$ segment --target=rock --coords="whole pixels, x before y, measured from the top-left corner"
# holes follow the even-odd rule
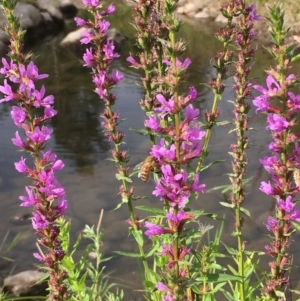
[[[116,47],[120,47],[128,38],[121,33],[121,32],[114,28],[112,28],[107,31],[108,38],[109,40],[113,40],[115,43]]]
[[[178,7],[176,11],[178,14],[184,14],[184,7],[182,6],[180,7]]]
[[[183,9],[184,14],[189,15],[195,15],[198,11],[199,10],[197,6],[195,4],[191,3],[187,3],[184,7],[184,11]]]
[[[64,20],[63,14],[60,9],[60,5],[58,1],[54,0],[37,0],[37,4],[40,10],[48,12],[55,21],[59,23],[63,23],[63,18]]]
[[[215,22],[222,23],[223,24],[227,23],[228,19],[225,17],[224,17],[222,13],[219,13],[217,17],[215,18]]]
[[[60,3],[60,7],[59,5],[60,10],[64,16],[64,18],[68,19],[72,19],[76,16],[78,12],[78,8],[69,0],[61,0]]]
[[[3,288],[4,292],[8,292],[13,294],[17,296],[29,296],[46,295],[47,293],[46,288],[47,290],[47,282],[45,281],[39,282],[45,274],[37,270],[27,270],[14,275],[8,277],[4,279],[4,283]]]
[[[82,58],[82,57],[85,52],[86,48],[92,47],[89,45],[81,44],[79,40],[83,37],[82,34],[86,29],[82,27],[74,31],[69,33],[60,43],[60,45],[67,48],[68,49],[78,57]],[[115,43],[116,50],[120,49],[121,45],[128,39],[117,30],[117,29],[112,28],[107,30],[108,39],[114,41]]]
[[[215,19],[219,14],[220,12],[220,10],[214,7],[206,7],[203,11],[207,12],[211,18]]]
[[[194,17],[198,19],[206,19],[212,17],[205,11],[201,11],[197,13],[197,15],[196,13]]]
[[[22,29],[27,29],[39,26],[42,20],[42,17],[40,12],[38,8],[34,5],[20,2],[18,2],[16,6],[14,11],[14,15],[19,18],[20,22],[20,25]]]

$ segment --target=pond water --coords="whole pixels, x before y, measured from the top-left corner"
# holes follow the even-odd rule
[[[51,123],[54,131],[53,138],[49,145],[66,166],[58,176],[67,193],[69,208],[67,216],[72,222],[72,234],[74,238],[79,234],[85,224],[96,224],[101,208],[105,211],[103,220],[104,238],[103,251],[106,256],[117,250],[135,251],[135,244],[132,238],[128,236],[128,228],[125,221],[128,217],[128,212],[125,206],[118,210],[112,211],[120,201],[118,194],[118,183],[115,178],[116,168],[109,160],[111,146],[102,133],[99,115],[104,107],[93,91],[90,70],[82,67],[81,61],[58,45],[63,36],[31,48],[37,57],[35,61],[42,73],[49,73],[50,77],[44,82],[48,93],[55,96],[55,107],[59,113]],[[4,237],[5,233],[10,229],[10,238],[21,231],[23,239],[8,255],[15,260],[15,272],[31,268],[37,263],[31,254],[36,251],[35,245],[36,237],[33,233],[30,222],[17,222],[13,220],[14,216],[30,212],[20,206],[19,196],[24,194],[24,186],[30,182],[15,171],[13,163],[19,159],[21,155],[10,141],[16,130],[10,116],[10,103],[1,104],[0,121],[1,140],[0,145],[0,209],[1,222],[0,237]],[[253,177],[247,188],[248,194],[244,205],[251,213],[252,219],[246,218],[244,227],[245,233],[244,238],[247,242],[247,250],[262,250],[267,241],[265,226],[267,216],[272,213],[274,205],[272,199],[261,193],[258,188],[261,181],[268,179],[258,160],[268,153],[269,133],[265,131],[265,116],[255,114],[253,108],[250,113],[252,127],[256,130],[248,133],[253,146],[249,149],[249,160],[248,175]],[[118,99],[115,108],[124,120],[120,125],[120,129],[125,132],[126,148],[132,158],[130,166],[134,166],[145,158],[149,150],[149,140],[130,131],[129,127],[143,128],[144,115],[138,104],[142,96],[140,89],[135,83],[139,81],[140,74],[129,66],[125,59],[129,52],[135,50],[129,41],[121,51],[121,58],[116,61],[114,67],[125,73],[125,79],[114,89]],[[196,87],[199,93],[197,104],[202,113],[210,109],[212,102],[212,95],[201,83],[207,82],[214,72],[208,63],[218,49],[218,45],[213,35],[214,25],[198,24],[185,24],[180,34],[189,41],[186,55],[192,59],[188,84]],[[210,154],[206,162],[220,159],[225,160],[205,171],[201,177],[201,181],[206,184],[208,189],[229,183],[226,173],[230,172],[229,144],[235,139],[233,134],[228,134],[230,126],[214,129],[209,148]],[[107,263],[108,271],[113,271],[112,281],[123,283],[131,288],[126,291],[128,300],[141,295],[137,291],[143,289],[139,280],[139,267],[135,260],[116,256],[113,260]],[[210,192],[200,196],[193,207],[227,216],[222,241],[235,247],[235,239],[231,237],[234,221],[233,214],[218,203],[225,200],[220,192]],[[129,37],[133,37],[133,30],[126,20],[130,20],[131,9],[126,6],[121,6],[112,22],[113,26]],[[252,75],[255,82],[264,84],[264,70],[273,63],[260,45]],[[228,120],[232,118],[233,106],[227,101],[233,98],[231,86],[233,81],[228,80],[224,99],[220,102],[221,120]],[[151,196],[144,204],[158,202],[151,194],[152,181],[145,184],[136,178],[135,186],[139,195]],[[291,249],[296,254],[300,251],[299,234],[295,234]],[[291,280],[293,288],[298,284],[299,272],[295,270]],[[5,274],[11,270],[6,268]],[[209,220],[203,221],[216,224]],[[69,31],[74,25],[70,24]]]

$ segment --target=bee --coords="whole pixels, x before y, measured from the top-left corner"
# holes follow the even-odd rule
[[[294,183],[295,181],[296,186],[299,186],[300,184],[300,173],[299,169],[295,169],[293,173]]]
[[[158,173],[160,172],[160,168],[159,164],[155,158],[150,155],[148,156],[147,156],[145,160],[136,166],[135,169],[141,168],[138,174],[138,176],[143,182],[147,182],[149,178],[151,172]]]

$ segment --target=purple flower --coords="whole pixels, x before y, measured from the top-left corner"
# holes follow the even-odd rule
[[[300,109],[300,94],[296,96],[297,95],[293,95],[295,94],[291,92],[288,92],[289,99],[288,99],[287,103],[290,109],[294,112],[299,111]]]
[[[58,204],[57,208],[58,214],[59,215],[61,216],[62,215],[67,211],[68,207],[68,202],[65,200],[61,200]]]
[[[118,58],[120,55],[116,53],[114,53],[115,45],[114,47],[114,43],[111,39],[111,41],[107,40],[103,47],[103,51],[105,55],[104,60],[111,62],[114,58]]]
[[[193,104],[192,106],[191,104],[186,107],[186,111],[185,113],[187,122],[190,122],[195,119],[200,115],[200,113],[199,109],[194,109]]]
[[[25,147],[25,145],[19,135],[18,131],[16,131],[15,135],[17,136],[14,138],[12,138],[12,141],[14,145],[18,147],[23,148]]]
[[[182,63],[177,57],[176,60],[176,67],[184,69],[189,68],[187,67],[191,64],[191,60],[188,58],[186,58]],[[171,66],[172,66],[172,62],[170,60],[164,59],[163,60],[163,61],[166,65]]]
[[[167,219],[168,219],[178,224],[182,221],[184,220],[185,215],[185,211],[183,210],[179,210],[177,214],[174,214],[173,210],[171,211],[169,211],[166,215]]]
[[[189,89],[189,94],[188,94],[191,100],[192,100],[196,99],[197,95],[197,91],[194,86],[190,86]]]
[[[49,223],[45,216],[40,214],[36,212],[33,212],[32,223],[33,227],[35,230],[44,229],[49,225]]]
[[[161,116],[163,119],[166,115],[171,114],[175,112],[175,102],[172,98],[167,101],[163,95],[162,94],[158,94],[156,97],[158,101],[161,105],[161,107],[159,107],[155,108],[156,111],[160,111],[162,112]]]
[[[269,98],[270,97],[275,96],[278,92],[282,91],[281,85],[274,79],[272,75],[268,75],[266,79],[267,89],[259,85],[254,85],[253,88],[262,93],[265,100]]]
[[[153,116],[149,116],[144,122],[145,127],[147,127],[152,130],[156,132],[160,132],[162,128],[161,128],[160,124],[160,120],[158,119],[157,115],[151,115]]]
[[[36,127],[35,128],[33,132],[26,132],[27,137],[28,137],[34,141],[34,142],[39,143],[43,143],[51,138],[51,134],[53,130],[49,128],[46,126],[42,126],[42,128]]]
[[[284,210],[289,213],[292,211],[295,205],[292,201],[292,196],[287,196],[286,200],[285,201],[281,199],[277,199],[277,203],[280,209]]]
[[[279,227],[279,221],[271,216],[269,216],[267,220],[267,223],[266,228],[269,230],[267,231],[273,232],[277,231]]]
[[[274,195],[274,190],[270,182],[270,180],[268,183],[263,181],[263,183],[262,181],[259,189],[263,192],[268,195]]]
[[[82,0],[82,1],[85,6],[89,6],[94,7],[98,6],[99,2],[99,0]]]
[[[5,95],[7,96],[5,97],[1,99],[0,98],[0,103],[7,101],[13,100],[14,98],[14,94],[10,85],[8,84],[6,78],[4,81],[4,86],[1,86],[0,84],[0,92],[1,92]]]
[[[77,17],[74,18],[74,19],[78,27],[79,26],[83,26],[81,27],[86,26],[86,21],[84,19]]]
[[[11,115],[14,122],[17,126],[21,126],[21,124],[25,121],[26,117],[26,113],[19,107],[15,106],[12,107]]]
[[[166,292],[169,291],[168,287],[163,283],[162,282],[158,282],[155,287],[159,290],[162,291]]]
[[[145,233],[150,239],[153,236],[164,234],[164,229],[161,227],[157,225],[147,221],[145,223],[145,227],[149,228],[147,229],[149,230],[145,231]]]
[[[54,97],[53,95],[49,95],[44,98],[45,92],[45,88],[43,84],[40,91],[36,90],[33,93],[34,98],[35,96],[34,106],[37,107],[43,106],[43,107],[47,108],[53,105],[54,103]]]
[[[42,119],[44,120],[49,119],[56,115],[57,114],[57,110],[56,110],[51,107],[46,107],[44,110],[44,115]]]
[[[107,76],[107,72],[105,71],[100,71],[100,73],[96,75],[93,76],[93,81],[97,87],[102,87],[104,84],[106,80]]]
[[[165,161],[174,161],[176,158],[176,148],[174,144],[171,145],[169,149],[166,148],[164,139],[161,139],[159,145],[153,145],[150,151],[150,155],[151,155],[157,159],[159,163],[163,163],[165,159]]]
[[[115,10],[115,6],[112,4],[110,4],[107,9],[104,13],[104,15],[110,15],[114,14]]]
[[[167,164],[162,166],[161,169],[163,175],[156,184],[155,190],[154,190],[152,195],[161,196],[160,200],[163,201],[167,200],[171,206],[178,206],[182,209],[185,205],[185,204],[189,197],[191,187],[187,183],[187,175],[188,175],[186,170],[181,171],[180,173],[176,173],[174,169],[171,165]]]
[[[11,59],[9,64],[6,59],[3,56],[2,58],[2,62],[3,66],[4,67],[0,68],[0,73],[6,76],[10,76],[11,71],[13,71],[17,69],[17,66]]]
[[[159,282],[156,284],[156,288],[161,291],[166,292],[168,293],[164,296],[162,296],[162,301],[173,301],[174,299],[169,290],[167,286],[161,282]]]
[[[257,113],[259,111],[268,111],[270,107],[268,100],[268,96],[267,98],[266,95],[260,95],[253,99],[253,104],[257,107],[256,112]]]
[[[31,188],[30,189],[27,185],[25,188],[28,195],[28,197],[24,196],[20,196],[19,198],[22,202],[20,206],[24,207],[28,207],[32,206],[36,204],[38,199],[35,195]]]
[[[20,65],[19,69],[21,81],[16,81],[16,83],[20,83],[19,89],[22,93],[28,87],[31,89],[35,89],[35,84],[33,83],[37,80],[43,79],[48,77],[48,74],[40,74],[39,75],[37,66],[32,61],[27,65],[27,69],[25,65]]]
[[[263,19],[258,15],[257,16],[256,9],[256,5],[254,4],[246,8],[246,11],[248,15],[250,20],[253,21],[259,21]]]
[[[95,59],[94,58],[92,46],[91,48],[87,48],[85,53],[83,55],[83,59],[85,63],[83,66],[93,66],[94,64]]]
[[[99,22],[98,23],[99,29],[101,34],[105,34],[108,29],[110,25],[110,22],[106,20],[101,19],[97,21]]]
[[[45,258],[38,253],[33,253],[33,256],[41,262],[45,263],[43,262],[45,262]]]
[[[135,67],[137,68],[141,67],[141,63],[140,65],[131,55],[125,59],[127,60],[127,61]]]
[[[89,44],[92,40],[94,36],[94,32],[93,34],[92,30],[88,29],[86,29],[82,31],[81,34],[83,38],[80,40],[81,44]]]
[[[57,160],[57,162],[56,160],[52,166],[52,168],[54,171],[58,171],[63,169],[64,165],[64,164],[61,160]]]
[[[21,159],[19,162],[15,162],[14,164],[17,171],[21,173],[26,173],[28,169],[25,163],[26,159],[25,160],[22,156]]]
[[[199,184],[199,174],[196,174],[194,177],[194,179],[193,183],[191,187],[191,191],[195,192],[204,193],[204,190],[206,186],[205,184]]]
[[[116,84],[124,78],[124,75],[122,74],[117,70],[113,70],[111,76],[111,77],[115,84]]]
[[[264,158],[259,160],[260,162],[264,167],[267,172],[271,174],[273,173],[276,166],[280,164],[280,163],[276,155],[268,157],[266,155]]]
[[[300,223],[300,210],[294,210],[290,216],[290,219],[299,223]]]
[[[268,125],[266,128],[271,130],[273,131],[280,132],[278,133],[285,131],[289,126],[289,122],[287,122],[285,118],[282,116],[275,114],[268,114],[268,118],[267,119]]]

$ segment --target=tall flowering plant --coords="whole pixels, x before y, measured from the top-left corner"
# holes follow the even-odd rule
[[[217,36],[224,48],[214,58],[216,76],[209,82],[215,98],[210,112],[204,113],[207,124],[203,127],[200,123],[200,112],[195,103],[197,92],[193,86],[185,94],[181,92],[181,84],[187,79],[186,72],[192,60],[183,56],[186,44],[183,40],[176,40],[181,23],[174,15],[178,0],[138,0],[135,17],[138,44],[141,50],[137,59],[131,55],[126,59],[134,67],[144,70],[142,81],[145,95],[140,104],[146,112],[144,125],[152,145],[147,156],[147,172],[155,170],[153,194],[159,199],[162,209],[138,206],[154,214],[142,220],[135,214],[133,202],[141,198],[134,195],[133,175],[127,166],[129,159],[128,153],[122,149],[124,134],[118,129],[119,115],[113,108],[117,98],[112,90],[124,76],[111,68],[111,62],[120,56],[115,51],[114,43],[107,38],[107,31],[110,25],[108,18],[116,11],[113,4],[106,6],[99,0],[82,0],[85,6],[92,16],[91,20],[75,18],[77,25],[86,27],[81,43],[87,47],[83,57],[84,65],[91,68],[95,92],[106,106],[101,115],[106,138],[113,144],[112,155],[118,169],[117,178],[121,183],[119,190],[122,201],[117,207],[128,204],[130,232],[137,242],[139,254],[131,253],[126,255],[141,258],[144,270],[143,279],[147,300],[180,301],[217,300],[214,293],[221,291],[230,300],[285,300],[284,290],[289,283],[288,273],[292,259],[288,251],[291,237],[300,221],[300,210],[296,209],[296,196],[299,192],[300,183],[298,134],[294,132],[297,114],[300,108],[300,97],[291,90],[299,81],[295,75],[287,73],[291,62],[299,58],[292,53],[293,45],[286,45],[284,39],[288,31],[283,29],[283,15],[280,6],[274,6],[270,11],[269,21],[274,44],[270,51],[279,65],[267,71],[266,88],[259,85],[252,86],[260,93],[253,101],[258,110],[267,113],[267,130],[271,130],[272,140],[269,149],[273,154],[260,160],[270,176],[270,181],[261,183],[261,191],[274,197],[276,201],[275,215],[268,218],[267,227],[271,234],[271,243],[264,249],[274,259],[269,264],[271,271],[267,275],[263,286],[260,278],[253,286],[250,281],[254,271],[254,252],[244,250],[246,246],[243,240],[243,219],[240,212],[249,212],[242,206],[246,196],[244,184],[247,164],[246,151],[250,144],[247,135],[250,105],[247,100],[252,97],[249,76],[255,49],[252,45],[254,39],[253,22],[259,19],[254,5],[247,6],[243,0],[233,0],[222,5],[221,11],[228,20],[227,26],[218,31]],[[38,235],[42,251],[33,255],[46,266],[49,272],[50,300],[95,300],[100,297],[99,266],[102,258],[99,250],[102,236],[99,224],[96,231],[86,226],[84,235],[94,241],[93,251],[98,252],[95,268],[88,262],[86,250],[77,265],[72,261],[73,250],[66,254],[69,244],[69,224],[57,219],[68,209],[65,193],[55,176],[64,164],[45,146],[53,131],[45,124],[57,113],[53,107],[54,97],[46,95],[45,86],[37,87],[37,81],[48,76],[39,72],[31,57],[23,55],[21,40],[24,33],[19,30],[19,25],[12,13],[15,4],[8,0],[3,0],[0,5],[9,23],[3,27],[11,39],[10,59],[3,58],[0,72],[5,78],[0,90],[3,96],[0,102],[15,101],[11,113],[14,123],[25,131],[24,135],[17,132],[12,140],[15,145],[33,158],[33,164],[27,164],[28,156],[15,163],[16,169],[31,179],[33,183],[25,187],[27,195],[21,196],[21,206],[33,208],[32,225]],[[231,145],[232,165],[230,202],[222,204],[233,209],[235,217],[235,229],[234,234],[237,238],[237,249],[226,247],[238,265],[237,271],[230,265],[231,275],[214,259],[225,256],[217,252],[220,239],[206,245],[201,237],[209,227],[201,226],[196,229],[189,226],[193,221],[199,225],[198,216],[207,215],[203,210],[198,211],[190,209],[197,198],[202,199],[206,184],[200,182],[200,175],[207,152],[212,126],[216,125],[220,113],[218,103],[225,88],[224,80],[229,76],[228,68],[229,64],[235,65],[234,80],[235,99],[233,121],[237,140],[236,144]],[[145,252],[144,236],[152,240],[152,248]],[[83,285],[88,273],[94,284],[89,288]],[[259,298],[254,295],[258,288],[263,288]],[[88,267],[86,273],[81,273],[85,262]],[[227,283],[233,292],[222,288]],[[154,259],[151,270],[149,259]],[[142,178],[147,181],[148,175]]]
[[[46,96],[46,91],[43,85],[39,89],[37,81],[47,78],[48,74],[39,74],[39,70],[30,57],[22,55],[22,37],[25,33],[20,30],[18,21],[12,14],[15,4],[9,0],[1,2],[1,6],[4,16],[10,21],[2,27],[10,37],[11,41],[10,48],[10,59],[2,58],[2,65],[0,73],[5,76],[4,84],[0,86],[0,90],[4,97],[0,99],[0,102],[13,102],[11,116],[16,126],[25,131],[23,136],[18,130],[11,142],[21,150],[33,158],[32,164],[26,163],[26,158],[22,156],[20,161],[14,163],[17,171],[24,174],[33,181],[30,185],[26,186],[26,195],[20,197],[22,207],[33,207],[32,220],[32,226],[39,237],[38,242],[44,249],[41,254],[35,252],[34,256],[46,266],[49,273],[49,286],[51,291],[50,300],[65,300],[68,295],[68,290],[64,283],[67,276],[66,272],[61,268],[61,262],[65,255],[65,251],[61,247],[61,240],[59,239],[60,229],[56,221],[67,209],[67,202],[64,189],[56,178],[56,172],[61,170],[65,166],[51,150],[46,148],[46,143],[51,137],[52,130],[45,124],[57,113],[53,106],[55,98],[51,95]]]
[[[283,300],[285,287],[289,284],[289,277],[288,273],[291,265],[291,256],[288,250],[291,243],[291,238],[300,220],[300,210],[296,208],[296,197],[300,190],[299,172],[300,152],[298,143],[299,139],[299,133],[295,133],[294,128],[297,123],[296,116],[300,109],[300,95],[294,93],[292,89],[299,82],[299,78],[293,74],[289,74],[289,69],[292,62],[297,58],[293,54],[294,45],[285,43],[285,39],[289,29],[284,29],[284,14],[280,5],[270,7],[268,20],[271,28],[271,33],[274,45],[268,50],[277,63],[276,67],[267,70],[266,87],[255,85],[254,88],[258,91],[259,95],[253,99],[253,103],[256,108],[256,112],[261,112],[267,114],[267,125],[266,129],[271,133],[272,140],[269,145],[270,155],[264,157],[260,161],[270,177],[270,180],[261,182],[260,190],[267,195],[275,198],[275,214],[268,217],[266,227],[270,234],[271,239],[269,244],[265,246],[266,252],[273,258],[269,263],[270,271],[266,276],[263,299],[266,300]]]
[[[126,164],[129,160],[128,153],[120,148],[123,143],[124,133],[118,130],[119,118],[119,113],[112,110],[116,100],[116,97],[111,90],[124,77],[116,70],[111,70],[111,62],[120,55],[115,52],[114,42],[109,40],[106,34],[110,24],[107,18],[114,13],[115,9],[114,5],[110,4],[107,9],[103,9],[104,5],[97,0],[84,0],[83,2],[87,10],[91,13],[93,20],[84,20],[80,18],[74,18],[78,26],[84,26],[86,29],[81,40],[81,43],[89,46],[83,56],[85,62],[85,66],[92,67],[93,81],[96,87],[95,91],[98,95],[100,99],[105,105],[105,109],[101,116],[104,121],[101,123],[108,139],[114,146],[112,150],[113,160],[117,166],[118,170],[117,179],[122,182],[119,188],[119,194],[121,195],[122,201],[117,208],[123,204],[127,204],[130,213],[130,217],[128,221],[131,226],[131,231],[137,242],[141,259],[145,272],[143,282],[149,282],[153,281],[153,276],[149,268],[145,253],[144,254],[142,234],[140,229],[141,225],[138,218],[135,214],[132,202],[139,198],[134,195],[134,187],[129,185],[132,181],[130,171]],[[159,301],[159,297],[153,294],[155,298]]]

